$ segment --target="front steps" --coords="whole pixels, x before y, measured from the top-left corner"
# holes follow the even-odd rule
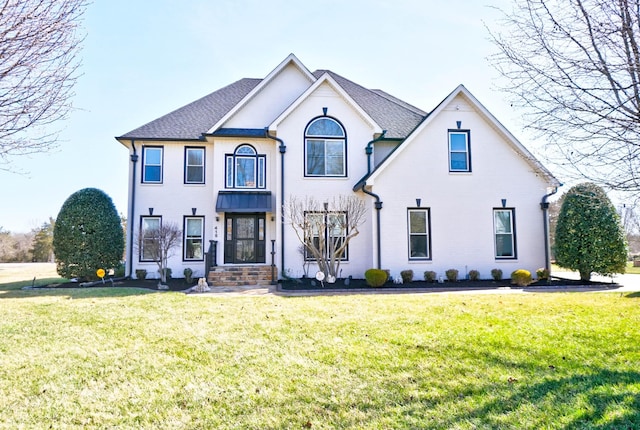
[[[258,285],[264,286],[272,284],[272,269],[273,271],[273,280],[277,282],[277,267],[268,265],[254,266],[246,266],[217,266],[212,268],[209,272],[207,279],[210,286],[223,286],[236,287],[248,285]]]

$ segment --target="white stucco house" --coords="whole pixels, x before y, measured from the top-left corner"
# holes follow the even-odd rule
[[[488,280],[492,268],[502,269],[506,276],[519,267],[533,271],[548,264],[547,197],[555,192],[560,182],[461,84],[429,113],[379,90],[367,89],[329,70],[309,71],[294,55],[290,55],[263,79],[242,79],[116,138],[130,153],[127,274],[135,276],[135,269],[146,269],[153,276],[158,268],[144,253],[144,246],[132,246],[140,232],[169,221],[183,227],[182,243],[168,265],[179,278],[189,266],[197,277],[207,275],[214,284],[271,282],[285,274],[301,277],[306,258],[299,241],[282,214],[283,205],[293,196],[328,200],[337,195],[353,195],[365,202],[367,213],[340,266],[342,277],[363,278],[367,268],[389,269],[396,277],[401,270],[412,269],[419,280],[428,269],[443,277],[446,269],[458,268],[461,278],[473,268]]]

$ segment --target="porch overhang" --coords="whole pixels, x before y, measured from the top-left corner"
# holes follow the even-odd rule
[[[216,203],[216,212],[273,212],[274,201],[271,191],[219,191]]]

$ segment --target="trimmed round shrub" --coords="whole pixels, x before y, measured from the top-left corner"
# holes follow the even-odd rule
[[[459,271],[456,269],[449,269],[445,271],[445,275],[448,281],[451,282],[456,282],[458,278]]]
[[[516,285],[522,287],[528,286],[532,282],[532,278],[531,273],[527,270],[523,269],[519,269],[512,272],[511,277],[511,283]]]
[[[93,188],[85,188],[74,193],[64,202],[56,220],[53,237],[53,246],[57,267],[58,274],[66,278],[77,278],[81,280],[92,280],[97,279],[96,270],[101,268],[107,271],[116,268],[123,258],[124,246],[124,237],[120,217],[110,197],[101,190]]]
[[[413,280],[414,273],[413,270],[404,270],[400,272],[401,277],[403,281],[403,284],[411,283]]]
[[[538,280],[549,280],[550,278],[550,272],[548,269],[544,268],[540,268],[536,270],[536,275]]]
[[[388,278],[388,274],[385,270],[377,269],[372,269],[367,270],[364,275],[366,281],[369,286],[374,287],[380,287],[384,285]]]
[[[470,270],[468,274],[471,281],[476,281],[480,279],[480,272],[477,270]]]
[[[437,277],[437,273],[434,271],[425,271],[423,275],[424,275],[424,280],[427,282],[435,282]]]
[[[617,211],[602,188],[592,183],[584,183],[572,187],[563,197],[555,234],[555,255],[557,264],[562,267],[574,270],[579,272],[581,280],[589,281],[592,273],[596,273],[606,276],[616,273],[624,273],[626,268],[627,248],[626,236]]]
[[[503,273],[501,269],[495,268],[491,270],[491,273],[492,277],[495,281],[499,281],[502,280],[503,276]]]

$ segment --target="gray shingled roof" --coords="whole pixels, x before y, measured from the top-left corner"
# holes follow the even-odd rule
[[[165,139],[188,140],[199,139],[252,90],[263,80],[245,78],[225,87],[125,134],[118,139]],[[318,70],[313,73],[318,79],[323,73],[328,73],[367,114],[383,129],[387,130],[386,138],[394,138],[403,139],[424,119],[427,113],[380,90],[369,90],[337,74],[327,70]]]
[[[132,139],[199,139],[204,134],[263,80],[257,79],[244,78],[159,118],[121,136],[119,138]]]
[[[312,73],[317,77],[319,77],[326,72],[344,89],[363,110],[369,114],[376,123],[383,129],[387,130],[385,138],[398,138],[402,139],[408,136],[413,129],[422,121],[427,114],[423,111],[380,90],[369,90],[329,70],[318,70]]]

